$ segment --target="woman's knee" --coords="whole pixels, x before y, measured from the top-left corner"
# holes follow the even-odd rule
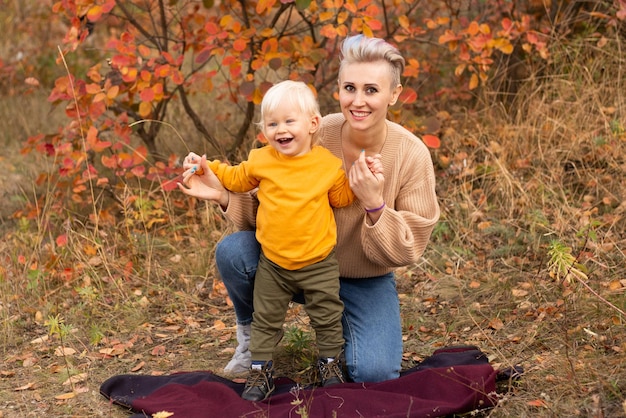
[[[224,237],[221,241],[217,243],[215,251],[215,259],[218,270],[223,279],[227,280],[232,276],[240,274],[247,274],[252,270],[256,269],[260,252],[260,248],[253,231],[239,231]]]
[[[389,358],[380,357],[371,361],[363,361],[356,363],[347,365],[350,377],[356,382],[367,382],[374,383],[394,379],[399,377],[400,365],[395,359],[392,362]]]

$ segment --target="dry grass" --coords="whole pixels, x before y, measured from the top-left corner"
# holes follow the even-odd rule
[[[556,51],[554,63],[525,84],[514,106],[506,108],[486,93],[474,111],[441,112],[443,148],[433,152],[443,213],[422,263],[398,271],[405,336],[406,368],[444,344],[472,343],[487,352],[495,366],[523,365],[526,374],[510,388],[496,408],[482,415],[493,417],[623,416],[626,397],[626,334],[622,312],[626,307],[625,221],[626,117],[622,55],[585,47]],[[70,213],[62,220],[46,211],[47,199],[36,221],[13,219],[11,214],[34,195],[33,177],[47,162],[32,154],[25,159],[19,153],[20,142],[29,135],[54,129],[56,114],[50,114],[43,96],[0,100],[2,147],[0,189],[2,193],[0,257],[0,342],[2,361],[0,380],[0,417],[52,416],[126,416],[126,412],[107,403],[97,390],[104,380],[119,373],[168,373],[178,370],[221,369],[233,352],[234,316],[215,277],[212,248],[227,228],[213,208],[200,204],[184,214],[167,202],[161,209],[169,222],[147,227],[155,212],[149,190],[131,190],[134,195],[146,196],[145,205],[131,204],[115,222],[95,228],[88,220]],[[588,289],[573,277],[558,277],[548,268],[549,252],[554,241],[569,247],[586,273]],[[81,271],[70,278],[46,276],[43,264],[53,262]],[[62,250],[54,243],[61,224],[69,242]],[[284,366],[284,372],[297,376],[298,362]],[[301,315],[296,309],[290,322],[303,327]],[[70,399],[55,398],[73,390],[78,394]],[[69,375],[82,376],[76,383],[66,383]]]

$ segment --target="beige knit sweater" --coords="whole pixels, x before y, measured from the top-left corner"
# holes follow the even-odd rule
[[[409,265],[418,261],[423,253],[440,214],[435,188],[435,176],[430,153],[422,141],[400,125],[387,120],[388,128],[387,138],[381,152],[385,181],[383,197],[387,205],[375,225],[368,225],[364,208],[358,199],[349,207],[334,209],[338,231],[336,252],[339,263],[341,278],[365,278],[383,275],[397,267]],[[231,194],[229,205],[224,213],[239,230],[254,230],[256,202],[251,194]],[[320,144],[342,159],[341,127],[345,120],[342,114],[331,114],[323,118],[320,131]]]

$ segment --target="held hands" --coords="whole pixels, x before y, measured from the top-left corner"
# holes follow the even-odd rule
[[[355,161],[348,174],[349,183],[351,188],[356,196],[362,203],[365,208],[378,208],[382,206],[384,202],[382,195],[384,183],[383,167],[380,158],[380,154],[366,157],[365,152],[361,152],[358,159]]]
[[[219,203],[223,207],[228,207],[229,195],[226,189],[222,185],[213,172],[209,169],[205,155],[201,156],[191,152],[184,158],[183,165],[184,170],[182,184],[178,183],[179,189],[184,193],[190,196]]]

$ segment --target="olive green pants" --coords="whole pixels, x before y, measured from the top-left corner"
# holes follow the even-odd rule
[[[282,328],[289,304],[295,294],[304,293],[305,307],[315,333],[320,357],[336,357],[340,352],[344,344],[342,322],[343,304],[339,297],[339,270],[334,250],[326,259],[312,265],[296,270],[287,270],[270,261],[261,253],[255,277],[253,304],[254,308],[250,346],[253,361],[270,361],[276,344],[276,333]]]

